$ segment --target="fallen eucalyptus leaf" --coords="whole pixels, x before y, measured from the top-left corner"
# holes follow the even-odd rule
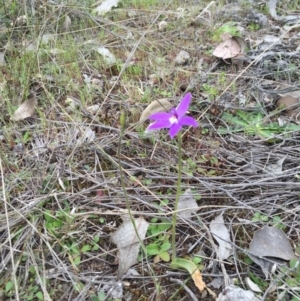
[[[253,239],[250,244],[249,250],[254,256],[261,257],[270,257],[279,258],[287,261],[296,258],[291,245],[285,234],[280,228],[266,226],[261,229],[255,232]]]
[[[131,221],[124,222],[111,236],[112,242],[117,245],[118,251],[119,266],[117,278],[120,279],[121,276],[127,273],[127,272],[131,266],[137,263],[137,259],[140,247],[140,240],[144,240],[149,224],[142,216],[138,218],[134,219],[135,224],[138,232],[139,238],[138,237],[133,226]]]
[[[35,107],[37,104],[37,99],[35,94],[32,94],[31,97],[21,104],[11,117],[11,120],[16,121],[24,120],[25,119],[32,116],[33,115],[35,111]]]
[[[163,99],[156,100],[151,102],[146,108],[141,115],[140,120],[140,121],[144,121],[145,120],[151,115],[158,112],[163,112],[168,111],[171,107],[172,109],[172,105],[167,98],[163,98]]]
[[[184,194],[179,197],[178,208],[179,211],[177,215],[178,217],[187,219],[191,217],[193,213],[195,215],[198,209],[198,206],[196,201],[193,197],[193,193],[192,193],[191,189],[187,189],[184,193]]]
[[[224,223],[224,220],[222,214],[221,214],[211,221],[210,225],[210,229],[211,233],[218,243],[219,245],[217,252],[219,257],[219,260],[223,261],[233,254],[233,250],[229,232]]]

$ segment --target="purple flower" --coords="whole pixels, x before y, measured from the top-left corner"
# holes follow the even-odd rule
[[[165,128],[169,128],[169,133],[171,138],[174,138],[183,126],[192,126],[197,127],[198,125],[197,121],[193,118],[185,115],[189,107],[192,95],[188,92],[183,98],[176,108],[172,108],[169,113],[161,112],[152,114],[149,118],[151,120],[156,120],[147,127],[146,131],[157,130]]]

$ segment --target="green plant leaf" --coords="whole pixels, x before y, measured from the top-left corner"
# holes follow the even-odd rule
[[[171,268],[173,268],[177,269],[177,268],[186,270],[191,276],[194,281],[195,284],[201,292],[203,291],[206,286],[202,279],[202,276],[196,265],[191,261],[186,259],[176,258],[171,263]]]
[[[43,215],[44,215],[45,220],[48,222],[53,222],[55,219],[51,213],[50,210],[46,210]]]
[[[169,250],[171,247],[171,243],[169,241],[165,241],[160,247],[161,252],[163,252]]]
[[[156,255],[160,253],[160,251],[159,247],[156,243],[152,243],[146,246],[146,250],[148,255]]]
[[[12,281],[8,281],[5,286],[5,291],[6,293],[10,291],[11,290],[13,286],[13,282]]]
[[[196,255],[193,259],[193,262],[197,265],[202,262],[202,258],[197,256]]]
[[[166,231],[171,228],[171,223],[168,221],[163,221],[163,220],[159,223],[155,224],[151,223],[148,228],[148,230],[152,236],[154,236]]]
[[[170,256],[168,252],[163,252],[159,253],[160,258],[165,262],[169,262],[170,260]]]
[[[290,268],[295,269],[293,268],[299,267],[299,260],[297,259],[291,259],[289,263]]]
[[[85,245],[81,248],[81,252],[84,253],[89,251],[93,248],[89,245]]]
[[[40,292],[38,292],[34,295],[40,300],[44,300],[44,298],[43,293],[39,291]]]
[[[80,264],[81,260],[81,256],[80,255],[76,255],[76,256],[73,261],[74,261],[74,263],[76,266]]]

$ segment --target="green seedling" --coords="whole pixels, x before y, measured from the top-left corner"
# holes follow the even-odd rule
[[[182,169],[182,171],[186,173],[187,175],[192,176],[193,176],[193,174],[196,170],[197,169],[197,165],[195,161],[190,158],[189,158],[185,161],[187,162],[183,162]]]
[[[148,228],[147,232],[147,236],[149,237],[150,242],[146,247],[146,252],[148,256],[155,256],[154,258],[154,262],[157,262],[161,260],[168,262],[170,261],[170,256],[168,252],[169,251],[171,247],[171,243],[169,242],[170,236],[166,231],[167,231],[171,228],[172,224],[167,220],[163,220],[159,221],[156,217],[151,220],[151,223]]]
[[[207,84],[203,84],[202,87],[203,90],[208,94],[208,98],[211,100],[213,100],[217,97],[219,93],[217,88],[213,86]]]
[[[214,31],[212,38],[213,41],[221,41],[222,39],[222,34],[227,33],[232,36],[240,36],[240,33],[238,29],[234,24],[233,22],[227,22],[219,28]]]
[[[161,203],[154,203],[154,205],[158,210],[158,212],[164,212],[166,208],[167,206],[168,208],[169,200],[167,199],[163,199],[159,202]]]
[[[262,214],[258,212],[256,212],[252,218],[251,221],[256,222],[268,222],[269,220],[268,216]]]
[[[226,122],[232,125],[232,127],[226,128],[221,128],[218,130],[219,134],[228,134],[232,133],[243,132],[248,135],[261,137],[272,143],[278,141],[279,139],[276,135],[282,134],[286,134],[292,131],[300,131],[300,125],[290,124],[285,125],[280,127],[278,123],[266,123],[263,116],[260,112],[255,112],[251,113],[237,110],[235,115],[226,112],[222,115],[222,119]]]
[[[156,94],[161,96],[164,97],[172,97],[172,92],[170,91],[166,91],[162,89],[156,88],[153,89],[153,90]]]
[[[44,298],[43,294],[40,290],[39,286],[38,285],[30,284],[30,285],[23,290],[24,291],[19,291],[19,296],[21,299],[22,300],[29,300],[27,301],[36,300],[44,300]],[[5,284],[4,293],[7,298],[15,296],[15,292],[14,283],[13,281],[9,281]],[[32,277],[35,276],[35,272],[34,274],[29,273]]]
[[[202,155],[198,160],[197,163],[197,172],[206,176],[213,176],[217,174],[217,170],[214,168],[218,166],[219,161],[217,157],[211,156]],[[201,167],[204,165],[205,165],[205,167]],[[198,166],[201,164],[202,166]]]
[[[262,214],[258,212],[255,212],[253,216],[251,220],[251,221],[256,222],[260,222],[265,223],[269,222],[269,217],[266,215]],[[287,227],[282,223],[280,216],[275,216],[271,219],[273,220],[270,222],[272,226],[274,226],[282,230],[283,230]]]
[[[260,25],[256,23],[250,23],[248,26],[249,29],[253,31],[259,30],[260,29]]]
[[[282,223],[282,218],[281,220],[280,216],[274,216],[272,219],[272,225],[273,225],[279,229],[284,230],[286,227],[286,225]]]
[[[154,218],[152,219],[147,231],[148,236],[156,236],[163,233],[167,231],[171,228],[171,224],[169,220],[163,219],[159,220],[158,218]]]
[[[72,224],[75,217],[70,214],[70,210],[68,209],[64,209],[66,210],[60,210],[58,211],[53,215],[50,210],[45,210],[44,214],[44,218],[46,222],[45,225],[46,229],[54,236],[59,236],[59,232],[58,230],[63,228],[67,230],[68,229],[70,228]]]
[[[158,262],[161,260],[163,260],[165,262],[169,262],[170,260],[170,256],[168,252],[166,251],[169,251],[171,247],[171,243],[169,241],[169,236],[165,237],[165,235],[161,235],[151,243],[146,246],[146,249],[147,255],[151,256],[155,256],[154,258],[154,262]]]

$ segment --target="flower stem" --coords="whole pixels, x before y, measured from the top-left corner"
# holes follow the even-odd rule
[[[172,260],[173,262],[176,258],[176,231],[177,213],[178,205],[180,192],[181,184],[181,177],[182,149],[181,150],[182,144],[182,139],[181,130],[178,135],[178,172],[177,189],[175,203],[174,209],[174,213],[172,219]]]

